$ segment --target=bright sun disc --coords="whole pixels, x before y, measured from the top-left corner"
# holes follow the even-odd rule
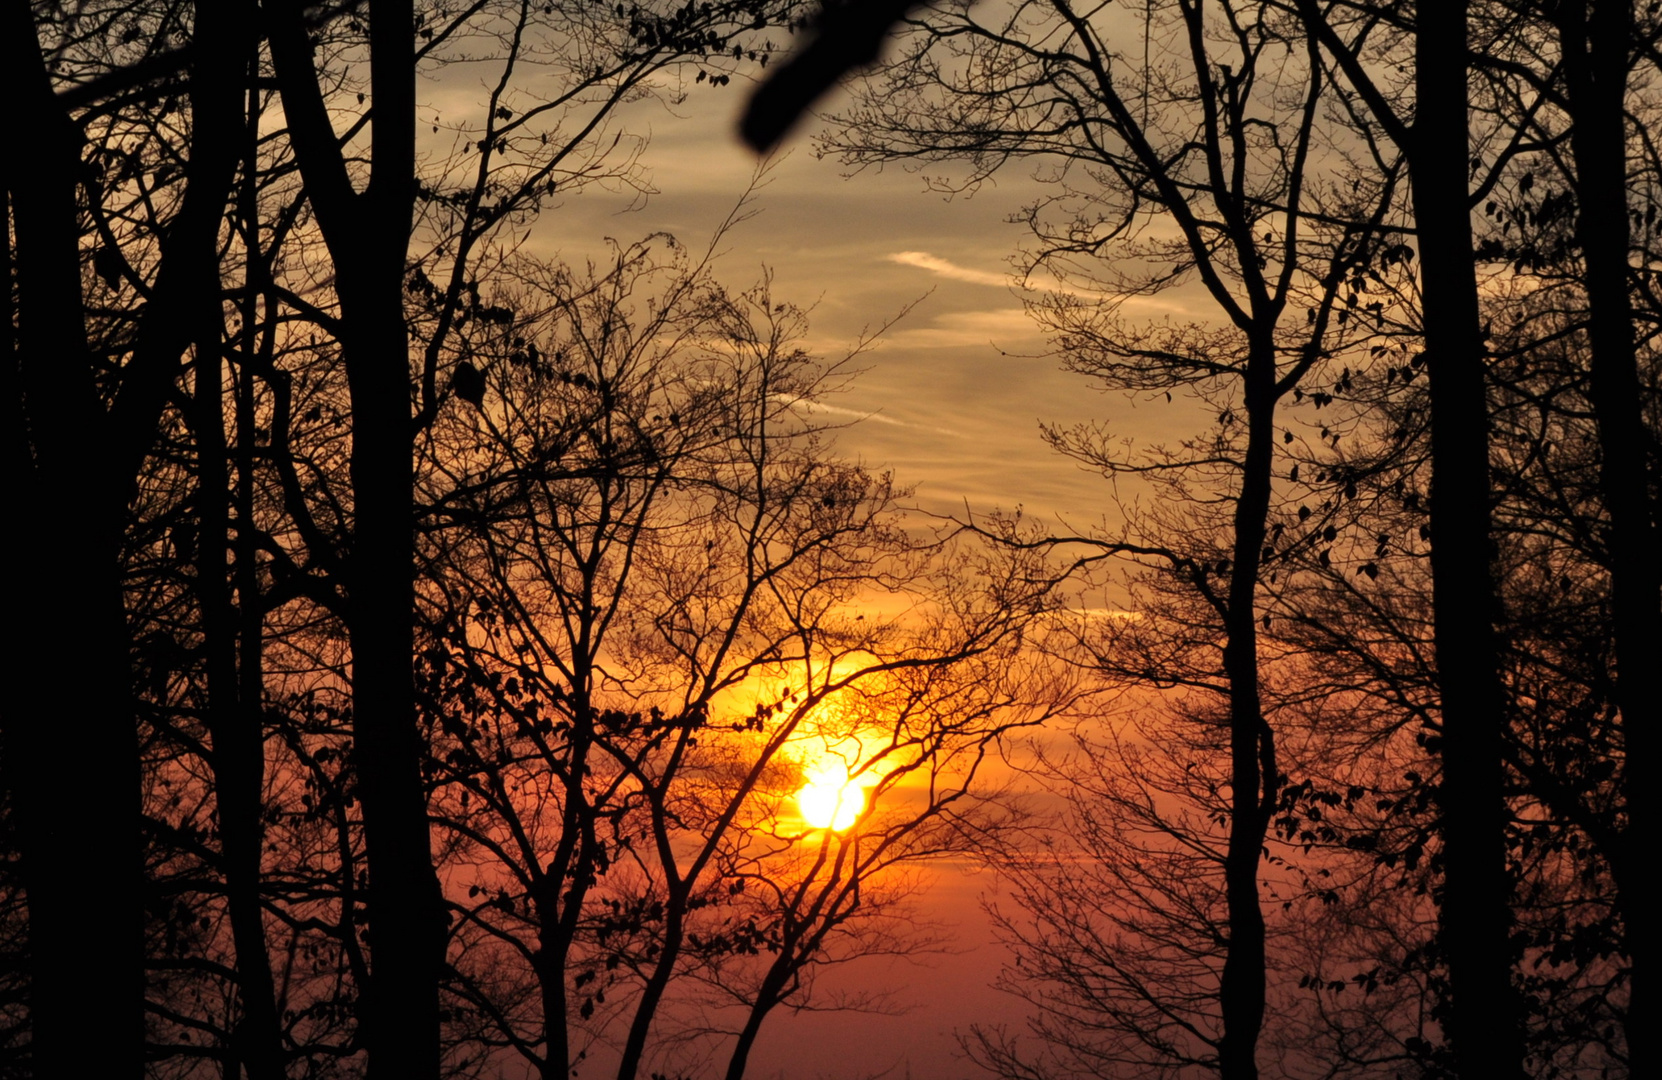
[[[846,766],[839,762],[830,762],[805,773],[807,782],[796,796],[802,818],[813,828],[841,831],[850,827],[856,822],[865,808],[866,794],[864,789],[876,784],[876,778],[865,775],[850,780]]]

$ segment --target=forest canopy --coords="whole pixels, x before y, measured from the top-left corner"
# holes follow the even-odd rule
[[[7,0],[3,50],[15,84],[4,247],[10,333],[1,391],[17,497],[8,532],[18,671],[0,721],[0,1075],[295,1078],[745,1076],[763,1026],[797,1010],[885,1008],[822,977],[836,966],[948,946],[930,915],[931,867],[947,859],[995,869],[1009,1011],[959,1030],[965,1069],[1005,1078],[1646,1077],[1657,1069],[1651,770],[1662,695],[1662,445],[1657,10],[1628,0],[1295,0],[692,2]],[[813,138],[828,167],[917,169],[932,193],[958,195],[1016,173],[1034,182],[1010,281],[1055,363],[1115,401],[1184,404],[1187,428],[1141,443],[1102,423],[1044,425],[1034,437],[1106,481],[1073,530],[985,506],[926,515],[903,477],[847,455],[826,407],[897,313],[840,354],[809,346],[809,312],[762,273],[735,281],[719,255],[754,195],[699,237],[654,233],[562,260],[526,242],[538,222],[592,189],[652,193],[653,146],[623,119],[634,102],[694,113],[736,93],[756,83],[743,136],[771,146],[840,82]],[[1173,316],[1137,302],[1173,291],[1199,300]]]

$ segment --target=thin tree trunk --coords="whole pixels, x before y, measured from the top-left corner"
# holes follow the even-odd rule
[[[1229,583],[1224,661],[1230,688],[1231,803],[1225,869],[1228,943],[1219,992],[1224,1034],[1218,1051],[1223,1080],[1257,1080],[1256,1047],[1265,1014],[1265,924],[1258,891],[1259,862],[1269,818],[1267,809],[1277,789],[1270,733],[1262,713],[1259,683],[1255,599],[1265,537],[1272,478],[1275,375],[1273,344],[1255,341],[1244,386],[1249,438],[1233,521],[1233,554]]]
[[[677,887],[672,885],[670,894],[665,903],[665,931],[658,962],[643,988],[626,1040],[616,1080],[635,1080],[642,1062],[653,1019],[667,989],[682,943],[685,912],[685,897],[677,894]]]
[[[221,354],[224,317],[217,272],[193,299],[196,326],[195,437],[198,468],[196,503],[198,522],[197,588],[207,663],[207,720],[213,740],[211,760],[228,912],[235,951],[240,1018],[233,1035],[233,1052],[252,1080],[282,1080],[284,1060],[260,894],[264,782],[260,660],[262,620],[252,564],[250,446],[240,448],[236,566],[238,607],[233,606],[227,553],[231,544],[230,463],[226,442],[224,367]],[[246,14],[228,5],[207,5],[197,14],[197,39],[218,68],[218,78],[195,80],[192,87],[193,116],[214,116],[214,130],[229,131],[239,120],[246,131],[251,125],[232,77],[247,74]],[[254,162],[252,147],[244,147],[243,214],[249,214]],[[253,334],[253,295],[244,302],[244,327]],[[238,427],[251,438],[252,421],[239,406]]]
[[[253,1080],[281,1080],[283,1061],[260,895],[263,792],[263,750],[258,696],[258,684],[239,672],[239,650],[247,658],[246,640],[240,650],[238,637],[249,632],[249,611],[238,612],[231,603],[227,554],[230,537],[228,457],[224,440],[223,367],[218,352],[222,327],[217,290],[204,310],[196,360],[195,433],[198,466],[197,505],[198,527],[197,590],[207,669],[207,722],[213,739],[211,761],[228,910],[236,956],[238,995],[242,1016],[233,1037],[233,1050]],[[240,599],[254,606],[254,633],[258,635],[257,599],[239,588]],[[239,520],[238,536],[246,535],[246,505]],[[239,549],[238,577],[247,576]]]
[[[1601,487],[1610,523],[1609,544],[1617,674],[1616,689],[1626,753],[1623,790],[1629,819],[1620,850],[1611,853],[1631,965],[1629,1013],[1626,1028],[1631,1076],[1648,1076],[1655,1064],[1654,1040],[1659,1019],[1654,979],[1654,920],[1657,903],[1646,864],[1656,852],[1653,778],[1658,723],[1662,722],[1662,607],[1659,603],[1658,545],[1646,479],[1642,406],[1629,291],[1630,224],[1628,215],[1625,110],[1633,26],[1630,0],[1596,0],[1590,14],[1586,0],[1562,5],[1558,15],[1567,82],[1578,200],[1577,232],[1585,264],[1591,354],[1591,387],[1601,453]]]
[[[350,578],[354,729],[370,866],[370,908],[373,985],[370,1000],[370,1075],[378,1080],[433,1080],[439,1073],[438,982],[445,941],[445,913],[431,854],[414,694],[414,565],[411,373],[403,303],[405,260],[413,218],[415,77],[413,8],[410,0],[374,0],[370,6],[371,76],[373,98],[372,175],[363,199],[363,248],[354,259],[334,249],[348,329],[344,352],[351,397],[353,439],[350,462],[354,517]]]
[[[1502,707],[1493,624],[1496,606],[1490,566],[1490,493],[1485,365],[1470,224],[1466,2],[1443,0],[1417,9],[1416,110],[1410,145],[1411,185],[1421,257],[1424,331],[1429,364],[1433,478],[1431,509],[1434,635],[1441,700],[1443,776],[1439,792],[1443,837],[1442,939],[1449,968],[1448,1030],[1461,1077],[1521,1077],[1523,1056],[1518,1003],[1511,984],[1509,887],[1504,842],[1505,810],[1502,763]]]
[[[569,1029],[571,1005],[567,982],[569,959],[594,871],[594,810],[587,802],[583,787],[592,740],[592,710],[588,704],[587,678],[581,675],[575,680],[572,752],[566,775],[560,839],[553,856],[537,883],[534,897],[539,923],[539,946],[534,961],[541,996],[545,1046],[544,1077],[567,1078],[578,1063],[572,1061]],[[586,676],[586,664],[578,667]]]
[[[761,984],[745,1023],[737,1038],[726,1073],[726,1080],[742,1080],[748,1067],[748,1058],[766,1018],[781,1000],[780,996],[788,976],[788,959],[796,945],[793,941],[782,944],[779,955]]]

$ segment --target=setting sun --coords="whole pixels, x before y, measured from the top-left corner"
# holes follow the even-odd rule
[[[876,785],[879,779],[870,772],[850,779],[846,765],[834,759],[805,772],[806,783],[798,792],[796,797],[802,818],[813,828],[840,831],[847,829],[857,821],[866,807],[866,789]]]

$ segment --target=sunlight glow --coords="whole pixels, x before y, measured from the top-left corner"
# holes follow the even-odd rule
[[[845,764],[832,758],[805,772],[806,783],[798,792],[796,797],[802,818],[812,827],[840,832],[852,826],[865,810],[867,800],[866,789],[876,786],[880,778],[868,772],[851,779]]]

